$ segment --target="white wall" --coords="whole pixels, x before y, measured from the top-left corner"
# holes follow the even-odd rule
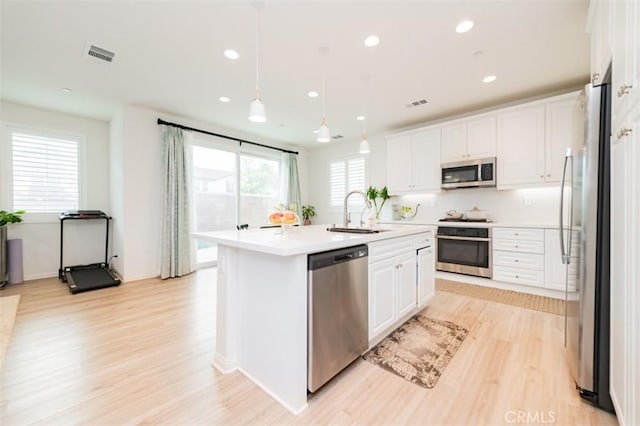
[[[84,177],[83,182],[85,198],[81,208],[102,210],[109,213],[110,204],[109,189],[109,126],[107,122],[50,111],[4,101],[0,101],[2,129],[0,136],[0,151],[2,159],[0,177],[0,209],[11,209],[6,179],[11,167],[6,160],[10,146],[8,127],[15,126],[62,133],[81,135],[84,139]],[[56,214],[47,215],[36,222],[33,216],[26,213],[23,223],[9,226],[8,238],[19,238],[23,239],[24,275],[25,280],[54,276],[58,274],[59,263],[60,225]],[[104,260],[104,221],[73,222],[65,222],[65,247],[64,266],[97,262]]]
[[[470,210],[475,206],[490,213],[494,221],[499,222],[554,224],[558,221],[559,185],[549,187],[499,191],[494,188],[470,189],[447,191],[434,194],[421,194],[392,197],[384,206],[380,220],[390,220],[392,216],[392,204],[397,204],[415,207],[419,202],[421,205],[414,220],[432,223],[444,217],[446,211],[453,209],[462,212]],[[332,143],[328,146],[310,151],[309,155],[310,191],[311,196],[309,202],[317,206],[318,216],[315,223],[339,224],[343,221],[342,211],[329,211],[329,162],[351,155],[357,155],[358,142],[354,141]],[[368,156],[369,176],[369,184],[379,188],[386,185],[387,170],[386,165],[386,143],[383,137],[375,137],[370,139],[371,152]]]
[[[157,125],[158,118],[192,127],[282,148],[293,149],[273,141],[259,140],[251,135],[218,126],[139,107],[128,105],[122,108],[111,122],[111,202],[119,216],[114,219],[117,253],[119,257],[114,263],[114,267],[121,275],[125,281],[129,281],[158,276],[160,271],[160,243],[162,194],[161,153],[162,127]],[[308,175],[306,168],[306,153],[302,150],[298,159],[303,201],[307,192],[306,179]],[[237,143],[229,140],[230,144]]]

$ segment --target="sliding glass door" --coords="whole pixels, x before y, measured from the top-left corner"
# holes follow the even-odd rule
[[[230,229],[235,229],[237,214],[237,164],[236,153],[193,144],[192,149],[192,174],[195,228],[196,232],[216,231]],[[197,240],[197,265],[206,265],[217,261],[217,250],[216,245]]]
[[[268,216],[280,201],[280,155],[259,154],[251,152],[242,152],[232,147],[225,149],[225,145],[214,144],[207,140],[196,139],[191,148],[195,230],[197,232],[228,230],[236,230],[236,225],[247,224],[253,229],[268,224]],[[213,265],[217,260],[217,250],[216,245],[197,240],[197,266]]]
[[[240,198],[239,215],[241,223],[248,224],[251,228],[268,224],[268,216],[280,201],[279,193],[280,171],[280,160],[272,157],[263,157],[245,154],[240,154]]]

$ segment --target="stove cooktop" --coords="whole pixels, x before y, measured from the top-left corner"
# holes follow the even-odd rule
[[[449,218],[442,218],[444,219],[439,219],[440,222],[466,222],[485,223],[489,223],[493,222],[491,220],[483,219],[471,219],[463,218],[459,219]]]

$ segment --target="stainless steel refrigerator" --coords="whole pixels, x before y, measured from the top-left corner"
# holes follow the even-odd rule
[[[610,84],[595,86],[588,84],[584,91],[584,101],[585,123],[583,144],[575,150],[568,149],[565,158],[560,200],[560,221],[559,228],[562,260],[566,267],[566,286],[569,281],[569,264],[577,263],[576,293],[566,291],[565,328],[565,347],[568,363],[578,391],[581,397],[603,409],[614,412],[609,393],[610,280],[609,270],[610,266],[610,218],[610,177],[609,156],[611,109]],[[574,233],[580,236],[578,253],[572,250],[572,237]]]

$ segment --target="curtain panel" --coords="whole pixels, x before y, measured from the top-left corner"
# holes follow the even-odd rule
[[[193,262],[192,244],[190,235],[191,225],[190,221],[191,209],[191,182],[186,139],[188,135],[181,129],[170,126],[164,126],[162,146],[163,192],[161,251],[161,279],[184,276],[194,271]]]
[[[287,153],[282,153],[281,182],[281,195],[285,203],[290,204],[295,204],[296,206],[295,212],[297,213],[301,221],[302,219],[302,210],[300,190],[297,162],[297,157],[295,154]]]

